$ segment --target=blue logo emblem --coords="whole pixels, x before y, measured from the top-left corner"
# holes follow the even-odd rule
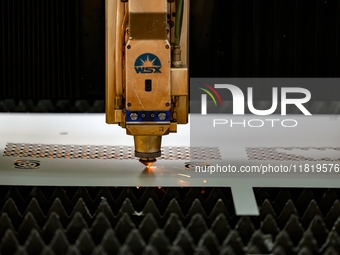
[[[136,73],[148,74],[153,73],[161,73],[161,62],[159,58],[155,55],[151,53],[145,53],[141,55],[136,59],[134,67],[135,67]]]

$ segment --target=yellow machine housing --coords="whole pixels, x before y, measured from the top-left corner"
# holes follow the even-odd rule
[[[134,136],[135,150],[135,156],[140,158],[142,162],[147,165],[155,161],[155,158],[161,156],[161,137],[177,130],[177,124],[186,124],[188,120],[188,32],[189,0],[174,1],[160,0],[131,0],[127,1],[113,0],[106,0],[106,123],[111,124],[118,124],[127,130],[127,134]],[[176,22],[178,23],[176,29],[180,28],[180,31],[175,31]]]

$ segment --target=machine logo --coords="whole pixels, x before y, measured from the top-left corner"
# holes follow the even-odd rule
[[[134,65],[136,73],[139,74],[139,73],[143,74],[160,73],[161,73],[161,62],[159,58],[155,55],[151,53],[144,53],[137,58]]]
[[[14,167],[20,169],[38,169],[40,165],[40,161],[34,160],[15,160],[14,163]]]

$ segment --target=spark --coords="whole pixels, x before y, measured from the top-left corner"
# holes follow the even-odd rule
[[[183,174],[178,173],[178,175],[190,178],[191,176]]]

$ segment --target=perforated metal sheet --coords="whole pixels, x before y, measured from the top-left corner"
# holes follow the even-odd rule
[[[137,160],[134,156],[134,148],[131,146],[114,146],[104,145],[100,146],[94,145],[75,145],[41,144],[19,143],[7,143],[3,156],[21,157],[40,158],[56,158],[79,159],[114,159],[119,160],[128,159]],[[159,159],[166,160],[221,160],[220,152],[218,147],[163,147],[161,150],[162,154]]]
[[[266,147],[268,148],[260,147],[253,147],[251,148],[246,148],[247,155],[249,160],[267,160],[290,161],[328,161],[339,162],[340,158],[336,158],[339,156],[340,147]],[[336,157],[334,158],[329,157],[330,154],[324,157],[320,156],[312,156],[300,155],[313,151],[318,151],[318,155],[319,154],[324,151],[332,152],[336,152]],[[278,150],[283,150],[281,152]]]
[[[105,124],[105,115],[81,114],[69,114],[63,115],[47,114],[0,114],[0,184],[4,185],[85,186],[103,186],[116,187],[129,186],[149,187],[168,186],[231,187],[235,209],[238,215],[258,215],[258,207],[255,202],[252,187],[316,187],[339,188],[339,173],[334,171],[326,173],[311,172],[277,173],[228,173],[221,172],[209,173],[196,172],[194,168],[186,167],[188,163],[201,162],[200,160],[159,160],[149,169],[144,169],[143,165],[137,160],[85,160],[70,160],[66,158],[54,158],[48,157],[48,153],[42,158],[7,156],[3,156],[8,142],[19,144],[19,153],[22,144],[69,145],[86,145],[81,151],[87,152],[87,145],[111,145],[132,146],[133,140],[132,136],[127,136],[125,130],[118,126]],[[249,160],[245,148],[275,148],[278,153],[284,152],[314,159],[329,158],[335,160],[340,158],[340,151],[331,148],[338,148],[340,139],[340,118],[336,116],[314,116],[308,117],[295,115],[289,117],[297,120],[299,124],[296,128],[272,127],[268,125],[262,128],[238,127],[232,128],[225,126],[218,127],[224,130],[223,135],[214,134],[212,138],[204,134],[196,141],[192,141],[190,127],[196,126],[203,130],[208,130],[212,122],[206,121],[203,115],[196,124],[190,115],[190,125],[179,125],[178,133],[162,137],[163,150],[168,148],[189,147],[205,148],[218,147],[222,160],[202,160],[211,166],[231,166],[239,170],[243,166],[261,167],[263,160]],[[286,166],[294,164],[299,168],[299,163],[304,164],[308,162],[283,160],[268,160],[267,165],[276,166]],[[248,121],[255,116],[223,116],[227,118],[232,118],[235,122]],[[223,117],[219,115],[206,115],[211,119]],[[287,117],[275,115],[271,117],[279,120]],[[23,148],[22,153],[28,153]],[[263,119],[268,117],[256,116]],[[306,147],[310,150],[300,149]],[[293,148],[288,150],[281,148]],[[313,164],[319,162],[309,162]]]

